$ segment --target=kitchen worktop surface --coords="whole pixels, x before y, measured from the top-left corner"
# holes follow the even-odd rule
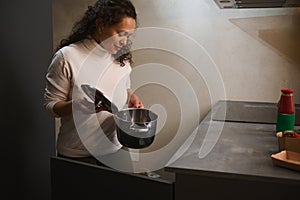
[[[258,180],[296,184],[300,184],[300,172],[280,167],[273,165],[271,158],[272,154],[278,153],[278,146],[277,139],[275,135],[276,125],[276,104],[248,102],[220,101],[215,105],[211,111],[203,120],[198,127],[198,131],[192,143],[176,161],[166,167],[167,171],[178,173],[196,174],[229,178],[253,180]],[[226,115],[223,114],[226,110]]]

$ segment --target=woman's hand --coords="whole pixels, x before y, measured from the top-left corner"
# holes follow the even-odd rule
[[[144,108],[144,106],[141,100],[137,95],[133,94],[132,93],[129,97],[128,106],[130,108]]]

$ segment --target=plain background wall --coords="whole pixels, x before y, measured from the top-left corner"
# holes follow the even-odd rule
[[[136,8],[138,15],[139,28],[150,27],[168,28],[185,34],[193,39],[205,48],[216,64],[221,74],[226,92],[226,98],[230,100],[258,101],[267,102],[278,102],[281,88],[288,87],[295,89],[295,102],[300,103],[300,82],[299,75],[300,55],[298,45],[300,39],[296,35],[300,33],[299,29],[300,21],[299,9],[291,8],[247,9],[221,9],[211,0],[195,1],[189,0],[185,1],[171,0],[131,0]],[[193,73],[190,69],[185,67],[187,63],[181,63],[181,68],[177,67],[178,58],[170,56],[164,53],[143,50],[134,52],[135,67],[150,62],[162,63],[177,69],[189,79],[199,97],[202,118],[210,108],[211,104],[206,96],[210,95],[206,85],[201,82],[201,77],[195,76],[191,78],[189,74]],[[83,1],[77,0],[53,0],[53,13],[54,47],[58,44],[59,40],[67,36],[71,29],[74,22],[80,18],[87,6],[93,4],[95,0],[87,0]],[[156,95],[156,91],[147,93],[146,97]],[[183,45],[180,41],[176,41],[179,45]],[[206,77],[208,79],[215,79],[213,77]]]
[[[300,57],[297,42],[299,43],[299,37],[291,37],[300,33],[296,27],[300,26],[299,9],[289,8],[247,9],[219,9],[213,0],[207,0],[197,1],[189,0],[185,1],[173,0],[131,0],[136,8],[138,15],[139,28],[152,27],[168,28],[182,33],[192,38],[206,49],[217,65],[223,79],[226,92],[227,99],[234,100],[238,100],[272,102],[277,102],[280,94],[280,89],[284,87],[289,87],[295,89],[295,102],[300,103],[300,81],[298,77],[300,61],[296,57]],[[82,1],[78,0],[53,0],[53,17],[54,45],[55,47],[60,39],[67,36],[75,20],[79,19],[86,8],[95,2],[94,0],[86,0]],[[176,59],[170,61],[169,57],[165,58],[165,53],[157,58],[153,54],[146,52],[141,57],[141,51],[133,55],[137,65],[155,60],[152,58],[160,59],[159,62],[169,61],[168,66],[176,65]],[[202,108],[206,111],[205,107],[211,106],[205,100]],[[199,93],[207,90],[204,86],[199,89]],[[194,85],[198,84],[196,78],[190,82]],[[183,66],[180,73],[185,73],[186,68]],[[212,79],[215,77],[206,77]],[[203,104],[203,95],[201,101]]]
[[[219,9],[213,0],[207,0],[197,1],[189,0],[185,1],[171,0],[152,1],[144,0],[133,0],[138,12],[141,27],[160,27],[169,28],[186,34],[194,39],[202,45],[208,52],[216,63],[223,79],[226,92],[227,99],[232,100],[275,102],[279,99],[280,91],[281,87],[290,87],[295,89],[295,96],[296,102],[299,102],[300,96],[299,68],[300,64],[299,60],[293,60],[293,54],[297,52],[300,57],[299,49],[288,46],[286,51],[279,48],[286,44],[299,42],[299,37],[291,39],[290,29],[299,27],[293,8],[248,9]],[[294,31],[299,35],[299,29]],[[205,78],[213,79],[213,76]],[[197,84],[196,80],[191,83]],[[136,59],[143,59],[141,56]],[[185,71],[184,66],[181,71]]]
[[[54,154],[54,120],[48,117],[43,108],[43,95],[45,80],[45,74],[52,55],[52,19],[51,0],[30,0],[26,1],[8,1],[2,2],[0,15],[1,37],[1,70],[0,74],[1,100],[1,187],[1,199],[6,200],[14,199],[35,200],[50,200],[50,156]]]

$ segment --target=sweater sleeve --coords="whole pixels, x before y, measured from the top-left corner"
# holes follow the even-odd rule
[[[61,51],[57,51],[59,52],[56,52],[48,69],[46,76],[46,85],[44,95],[44,106],[47,112],[51,115],[55,117],[59,117],[53,110],[54,105],[58,102],[63,101],[68,101],[70,90],[72,75],[70,68],[68,64],[65,60],[63,55]]]

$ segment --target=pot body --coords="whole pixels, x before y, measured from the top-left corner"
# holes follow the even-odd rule
[[[157,124],[157,120],[158,116],[153,112],[149,110],[145,109],[135,108],[128,108],[130,109],[125,109],[117,112],[114,116],[116,122],[116,126],[117,136],[120,143],[125,147],[138,149],[147,147],[153,143],[155,136]]]

